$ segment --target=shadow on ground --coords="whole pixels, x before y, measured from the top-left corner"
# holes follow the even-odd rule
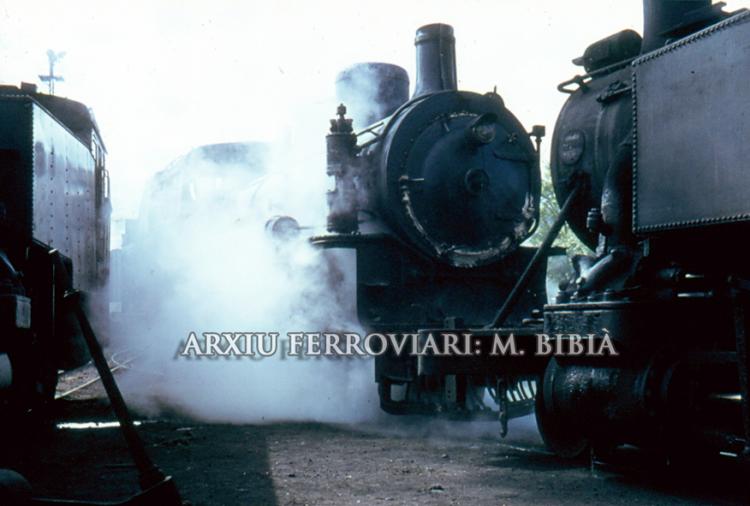
[[[744,504],[747,479],[736,464],[699,462],[687,467],[665,467],[652,455],[625,452],[595,466],[567,463],[545,452],[531,419],[513,422],[510,439],[499,441],[496,424],[448,422],[425,418],[384,417],[376,422],[354,426],[313,423],[278,423],[262,425],[234,425],[208,424],[176,418],[142,421],[139,431],[152,458],[165,473],[172,475],[183,497],[193,505],[302,505],[374,504],[445,505],[591,505]],[[35,433],[15,456],[13,467],[28,476],[38,496],[98,500],[122,500],[137,490],[138,477],[118,428],[74,429],[49,428]],[[56,404],[58,422],[92,422],[113,420],[105,400],[66,401]]]

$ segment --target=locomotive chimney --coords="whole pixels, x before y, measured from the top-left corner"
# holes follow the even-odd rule
[[[644,29],[642,49],[642,54],[662,47],[668,39],[668,31],[680,25],[687,13],[712,6],[712,0],[644,0]]]
[[[455,40],[452,26],[444,24],[431,24],[419,28],[416,33],[415,43],[417,58],[416,83],[413,98],[429,93],[457,89],[455,50]]]

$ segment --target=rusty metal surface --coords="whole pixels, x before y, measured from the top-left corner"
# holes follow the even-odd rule
[[[636,142],[634,150],[635,173],[634,180],[634,230],[640,233],[750,220],[750,202],[747,197],[750,178],[747,166],[750,155],[750,143],[727,141],[750,136],[750,116],[746,107],[750,100],[750,89],[747,84],[750,73],[750,13],[737,16],[639,59],[634,62]]]

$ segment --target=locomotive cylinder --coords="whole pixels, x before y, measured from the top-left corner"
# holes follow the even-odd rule
[[[415,41],[417,56],[417,65],[415,91],[412,98],[431,93],[450,90],[457,90],[457,79],[455,49],[455,40],[452,27],[444,24],[432,24],[421,27],[417,31]]]
[[[670,362],[664,362],[656,357],[642,357],[608,365],[604,363],[552,361],[549,365],[544,378],[542,406],[547,420],[553,420],[557,426],[574,427],[575,431],[597,444],[633,444],[647,446],[677,446],[690,440],[695,447],[702,446],[738,450],[739,439],[730,437],[714,441],[697,436],[706,434],[739,433],[739,403],[730,401],[737,397],[737,379],[731,354],[694,353],[679,359],[672,358]],[[719,409],[726,415],[724,421],[705,415]]]

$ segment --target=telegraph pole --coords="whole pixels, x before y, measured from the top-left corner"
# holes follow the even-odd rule
[[[61,52],[57,53],[50,49],[47,52],[49,64],[49,71],[48,75],[39,75],[39,79],[43,82],[48,83],[48,90],[50,95],[54,95],[55,85],[55,81],[64,81],[63,77],[54,74],[54,69],[56,62],[63,58],[67,52]]]

